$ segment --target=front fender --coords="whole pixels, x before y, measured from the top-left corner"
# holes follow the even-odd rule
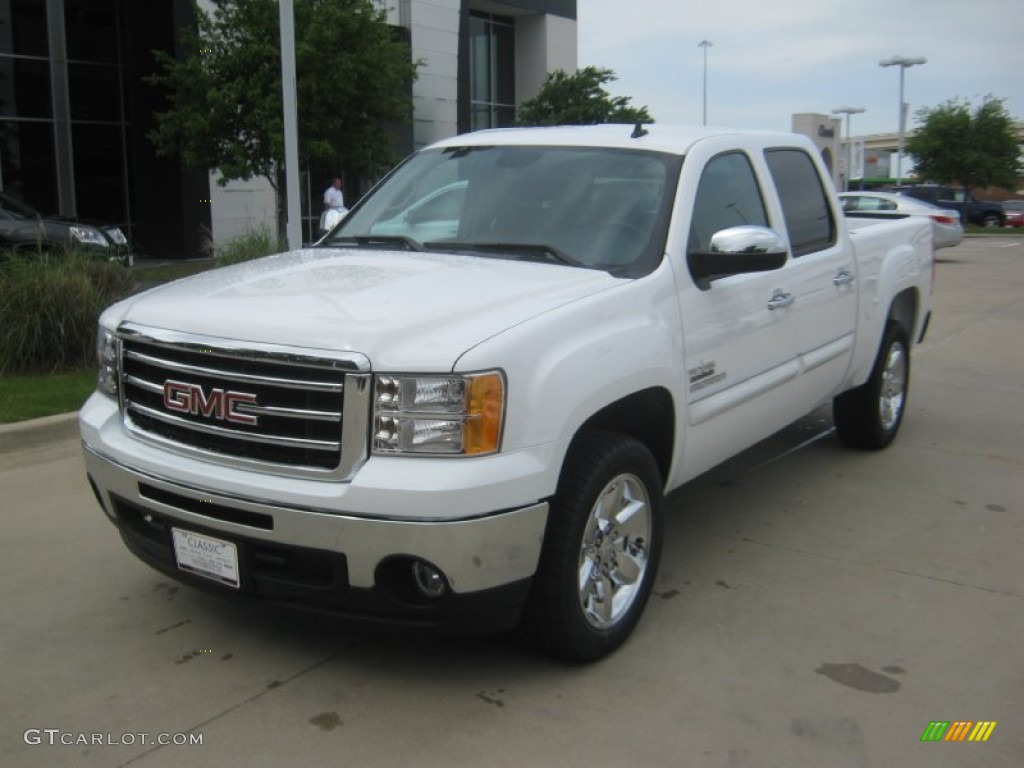
[[[546,483],[553,494],[568,442],[591,416],[612,403],[639,391],[659,386],[674,394],[679,391],[679,371],[683,370],[678,302],[668,270],[660,269],[642,279],[622,281],[605,290],[534,317],[478,345],[460,358],[455,370],[468,371],[500,366],[507,373],[508,389],[502,450],[511,451],[545,445],[556,445],[559,459]]]

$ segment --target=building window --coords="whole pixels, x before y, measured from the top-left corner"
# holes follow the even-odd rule
[[[36,118],[52,118],[52,103],[50,83],[50,63],[45,59],[8,56],[0,53],[0,115],[7,117]]]
[[[510,18],[474,11],[470,15],[470,126],[472,130],[513,125],[515,118],[515,100],[514,21]]]
[[[17,55],[38,56],[45,57],[49,55],[47,35],[45,0],[0,0],[0,46],[5,52]]]
[[[117,65],[119,61],[119,44],[122,31],[116,0],[64,0],[67,47],[67,58],[72,61],[84,61]]]
[[[47,214],[57,213],[58,207],[55,181],[56,173],[54,161],[55,154],[52,124],[48,122],[0,120],[0,190],[35,207]]]

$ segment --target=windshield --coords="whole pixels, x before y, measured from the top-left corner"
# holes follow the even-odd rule
[[[0,219],[16,220],[20,220],[37,218],[39,214],[29,206],[5,194],[0,194]]]
[[[398,247],[411,250],[437,250],[469,253],[486,257],[537,260],[603,270],[630,277],[648,273],[659,263],[663,253],[669,215],[682,157],[654,152],[588,147],[490,146],[427,150],[414,155],[354,208],[321,244],[327,246]]]

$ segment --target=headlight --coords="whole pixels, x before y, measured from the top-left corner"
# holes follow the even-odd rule
[[[119,343],[117,337],[110,331],[100,325],[97,330],[96,356],[97,366],[97,388],[99,392],[114,398],[118,397],[118,379]]]
[[[104,230],[107,235],[116,245],[127,245],[127,239],[120,228],[116,227],[111,227]]]
[[[70,231],[71,235],[74,240],[82,244],[94,245],[104,247],[108,247],[108,242],[101,232],[94,228],[81,226],[71,226]]]
[[[500,372],[491,371],[474,375],[378,376],[375,382],[373,452],[382,454],[482,455],[499,450],[504,410],[504,378]]]

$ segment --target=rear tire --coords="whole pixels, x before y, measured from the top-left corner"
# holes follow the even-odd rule
[[[833,419],[838,436],[848,446],[861,449],[877,450],[888,446],[895,437],[901,425],[906,406],[910,371],[910,355],[907,334],[901,325],[889,321],[869,380],[859,387],[841,394],[833,400]]]
[[[651,591],[658,564],[661,544],[661,476],[654,458],[641,442],[623,435],[601,432],[584,432],[573,441],[551,506],[540,562],[524,617],[524,627],[530,639],[550,654],[569,661],[594,661],[608,654],[622,644],[637,624]]]

